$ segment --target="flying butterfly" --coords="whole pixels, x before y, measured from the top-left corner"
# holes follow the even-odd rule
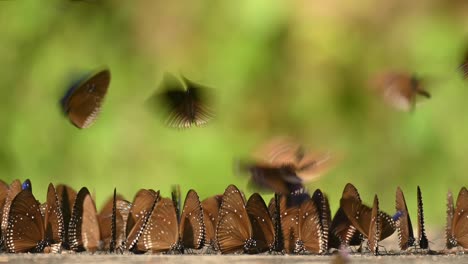
[[[203,125],[213,119],[214,114],[208,102],[208,94],[211,89],[207,87],[192,81],[182,76],[182,82],[175,76],[169,73],[165,73],[164,77],[159,89],[162,91],[150,98],[150,102],[157,105],[162,105],[166,108],[167,114],[166,123],[169,127],[178,128],[188,128],[194,125],[199,126]]]
[[[161,199],[156,205],[148,221],[148,225],[142,237],[141,244],[139,240],[138,246],[146,249],[152,252],[178,252],[182,253],[188,249],[200,249],[204,246],[205,236],[205,226],[203,220],[203,210],[197,193],[193,190],[189,190],[186,196],[183,209],[180,215],[180,223],[177,219],[176,206],[174,202],[170,203],[168,198]]]
[[[462,72],[464,80],[468,78],[468,50],[465,54],[465,55],[462,62],[461,63],[460,67],[459,67]]]
[[[423,96],[427,98],[431,98],[430,93],[424,89],[422,82],[420,79],[413,75],[401,72],[387,72],[378,75],[373,81],[372,87],[383,97],[384,101],[398,110],[409,111],[415,109],[416,100],[418,95]]]
[[[100,113],[103,102],[107,92],[111,77],[109,69],[104,69],[90,74],[69,88],[61,100],[60,104],[65,115],[68,117],[72,124],[81,129],[90,127],[95,121]]]
[[[57,195],[53,185],[49,184],[48,188],[46,205],[44,218],[41,212],[39,203],[28,189],[22,190],[13,200],[11,204],[6,235],[6,247],[8,252],[13,253],[29,252],[34,253],[48,253],[52,252],[57,253],[60,251],[64,233],[64,225]]]
[[[218,218],[218,214],[222,199],[222,195],[215,195],[202,200],[201,204],[203,211],[203,221],[205,225],[205,245],[209,246],[214,250],[216,246],[215,237],[216,227]]]
[[[369,247],[372,253],[377,254],[378,242],[386,238],[394,233],[394,223],[392,217],[385,213],[379,210],[377,196],[375,196],[373,209],[363,204],[360,200],[352,196],[350,197],[342,197],[340,201],[340,205],[348,219],[352,224],[363,236],[367,238]]]
[[[159,191],[155,192],[154,190],[140,189],[135,196],[129,213],[127,218],[126,231],[126,246],[127,250],[132,251],[136,253],[144,252],[147,251],[142,249],[136,244],[141,242],[141,237],[144,232],[147,225],[150,217],[156,205],[160,199]]]
[[[79,252],[83,251],[94,252],[98,250],[100,239],[100,235],[99,222],[97,216],[97,212],[95,204],[87,188],[83,186],[76,196],[69,224],[68,236],[68,240],[70,244],[70,248],[74,251]]]
[[[465,248],[463,249],[468,249],[468,191],[466,187],[462,187],[458,195],[456,203],[456,207],[454,209],[450,209],[447,211],[453,210],[453,218],[450,226],[448,237],[448,244],[450,244],[450,248],[459,246]],[[446,218],[449,219],[449,217]]]

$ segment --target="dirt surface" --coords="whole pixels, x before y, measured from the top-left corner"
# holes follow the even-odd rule
[[[263,263],[267,264],[292,263],[296,264],[305,263],[331,263],[335,256],[307,256],[259,255],[252,256],[244,255],[232,255],[228,256],[214,255],[201,256],[191,255],[106,255],[96,255],[82,254],[70,255],[20,254],[16,255],[0,255],[0,262],[23,263],[48,263],[52,264],[83,263],[99,263],[103,264],[108,263],[172,263],[177,264],[200,263],[214,264],[227,263],[256,263],[260,264]],[[350,256],[350,263],[396,263],[400,264],[411,263],[445,263],[464,264],[468,263],[468,255],[440,255],[435,256],[429,255],[382,256],[358,255]]]

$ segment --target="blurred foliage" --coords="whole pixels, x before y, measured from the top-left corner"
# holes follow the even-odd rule
[[[310,189],[320,188],[328,193],[334,213],[345,184],[352,181],[360,191],[363,199],[370,205],[375,192],[379,195],[382,209],[393,213],[396,186],[401,186],[405,193],[411,214],[416,217],[416,186],[421,185],[428,224],[441,226],[445,219],[445,196],[448,188],[457,193],[460,187],[467,184],[468,125],[466,121],[468,88],[457,69],[467,46],[468,20],[468,2],[435,0],[352,1],[260,0],[220,1],[105,0],[63,1],[12,0],[0,2],[0,88],[0,178],[8,182],[15,178],[30,178],[38,198],[43,200],[48,182],[66,183],[77,189],[84,185],[95,192],[99,206],[111,194],[114,187],[130,200],[140,187],[159,189],[167,196],[172,184],[180,183],[182,190],[196,189],[202,197],[219,193],[231,182],[244,189],[247,181],[233,172],[234,158],[249,157],[251,151],[268,139],[277,135],[295,136],[313,149],[331,150],[342,156],[341,162],[321,179],[311,184]],[[216,120],[206,127],[181,130],[169,129],[144,106],[145,100],[154,93],[165,71],[180,72],[191,79],[216,89]],[[58,102],[70,82],[78,75],[105,65],[111,69],[112,80],[101,115],[91,129],[79,130],[69,123],[59,109]],[[424,101],[411,113],[399,112],[389,107],[366,88],[372,74],[386,69],[412,72],[422,77],[433,98]]]

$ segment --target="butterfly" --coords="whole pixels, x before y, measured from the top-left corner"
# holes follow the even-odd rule
[[[11,253],[30,252],[34,253],[51,252],[59,252],[60,250],[64,232],[64,225],[57,195],[53,185],[49,183],[47,195],[47,200],[45,208],[44,218],[41,212],[39,203],[28,189],[22,190],[13,200],[11,204],[6,235],[6,245],[7,251]]]
[[[151,101],[157,104],[162,105],[166,108],[167,113],[166,126],[177,128],[188,128],[194,125],[199,126],[203,125],[213,119],[214,115],[213,111],[207,103],[208,99],[207,93],[209,92],[210,88],[194,82],[182,76],[182,82],[175,76],[169,73],[165,73],[160,88],[162,91],[154,95]]]
[[[331,215],[329,202],[327,196],[319,189],[318,189],[313,193],[312,197],[312,201],[313,201],[316,208],[317,208],[322,230],[321,232],[322,236],[322,240],[325,245],[326,250],[330,249],[329,248],[330,227],[332,222],[331,219]]]
[[[288,207],[281,215],[281,219],[284,241],[284,245],[286,253],[292,253],[299,254],[306,253],[321,254],[325,253],[327,249],[327,245],[324,239],[323,229],[319,212],[312,199],[306,199],[299,204]]]
[[[362,239],[362,234],[353,226],[351,222],[346,215],[342,207],[340,207],[335,214],[332,221],[330,229],[329,244],[329,248],[340,248],[340,246],[346,247],[349,246],[360,246]],[[352,184],[348,183],[343,190],[342,199],[353,199],[361,203],[361,199],[359,194],[356,188]]]
[[[32,184],[30,180],[28,179],[26,179],[22,184],[22,190],[25,190],[26,189],[30,191],[31,193],[32,191]]]
[[[13,200],[22,190],[22,186],[21,182],[17,179],[16,179],[9,185],[4,202],[1,227],[1,232],[4,236],[6,233],[6,229],[7,229],[10,210],[10,207]]]
[[[222,199],[222,195],[215,195],[202,200],[201,204],[203,211],[203,221],[205,225],[205,244],[210,246],[213,248],[216,246],[215,237],[216,228],[218,216],[218,214]]]
[[[459,67],[462,72],[463,76],[465,79],[468,78],[468,50],[465,54],[465,55],[461,64],[460,67]]]
[[[378,198],[375,194],[373,207],[371,208],[361,203],[361,201],[355,197],[342,197],[340,201],[340,207],[342,208],[348,219],[352,224],[363,236],[367,238],[369,247],[372,253],[378,254],[378,242],[393,234],[394,230],[394,223],[392,217],[378,209]]]
[[[100,239],[100,234],[99,223],[95,204],[87,188],[83,186],[76,196],[69,224],[68,236],[68,240],[70,244],[70,249],[77,252],[85,251],[94,252],[98,250]]]
[[[124,200],[124,198],[120,195],[116,194],[116,189],[114,189],[114,194],[112,198],[107,201],[102,209],[99,213],[98,217],[100,229],[100,236],[102,244],[101,249],[107,250],[112,253],[123,245],[125,241],[125,224],[122,209],[128,214],[130,209],[130,203]],[[117,204],[118,202],[123,203],[128,204],[122,208],[118,208]]]
[[[149,218],[157,203],[160,199],[159,191],[155,192],[154,190],[140,189],[135,196],[130,211],[128,215],[126,227],[126,249],[135,253],[146,252],[140,247],[138,247],[137,243],[140,243],[142,239],[142,235],[144,232],[149,220]]]
[[[405,250],[409,247],[417,245],[422,249],[428,249],[428,240],[425,231],[424,224],[423,205],[421,191],[418,185],[417,191],[418,209],[418,241],[415,239],[412,226],[405,199],[402,190],[398,186],[396,193],[396,208],[397,212],[402,213],[396,223],[399,236],[399,245],[401,250]]]
[[[465,248],[463,249],[468,249],[468,190],[464,187],[462,187],[458,195],[455,209],[453,206],[453,199],[450,195],[448,198],[448,211],[447,219],[451,220],[448,224],[449,228],[447,228],[447,240],[448,248],[459,246]]]
[[[59,204],[60,204],[65,228],[64,232],[64,236],[63,247],[68,250],[70,249],[69,237],[68,233],[69,229],[68,230],[70,219],[72,214],[73,208],[77,194],[77,193],[74,189],[67,185],[59,184],[56,188],[57,195],[59,200]]]
[[[418,95],[423,96],[427,98],[431,98],[430,93],[425,90],[420,79],[413,75],[401,72],[387,72],[379,75],[375,78],[373,86],[381,95],[388,104],[399,110],[408,111],[414,109]]]
[[[267,208],[262,198],[257,194],[252,195],[246,205],[244,197],[237,187],[233,185],[229,185],[224,192],[221,205],[218,216],[218,221],[216,229],[216,239],[218,244],[218,248],[222,254],[235,253],[246,253],[250,254],[264,252],[273,247],[274,243],[274,228]]]
[[[271,251],[280,252],[284,252],[284,239],[282,229],[282,224],[281,218],[282,210],[286,209],[287,204],[285,196],[278,193],[275,193],[271,199],[268,208],[274,227],[274,235],[275,239],[273,247],[272,246]]]
[[[90,127],[95,121],[99,114],[110,83],[110,73],[109,69],[105,69],[93,73],[87,76],[71,87],[66,93],[60,102],[63,111],[70,120],[72,124],[81,129]]]
[[[203,219],[203,210],[197,193],[193,190],[189,190],[186,196],[183,209],[180,216],[180,223],[177,219],[176,206],[172,200],[167,198],[162,198],[156,205],[148,221],[148,225],[143,234],[138,246],[146,249],[152,252],[178,252],[182,253],[188,249],[200,249],[204,246],[205,230]]]

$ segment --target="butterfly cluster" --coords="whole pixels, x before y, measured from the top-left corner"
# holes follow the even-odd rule
[[[45,203],[41,203],[33,194],[31,181],[14,180],[10,185],[0,182],[1,228],[1,248],[8,253],[30,253],[90,252],[103,251],[113,253],[131,252],[136,254],[149,253],[170,253],[175,254],[194,253],[249,254],[269,252],[292,254],[328,254],[335,249],[356,246],[362,251],[367,249],[374,254],[379,254],[379,242],[388,237],[398,230],[399,247],[402,251],[412,248],[429,250],[429,242],[425,233],[421,190],[418,186],[418,238],[414,237],[411,222],[402,190],[398,188],[396,194],[396,213],[392,216],[379,209],[379,201],[376,194],[371,208],[363,203],[356,188],[349,182],[344,189],[339,207],[332,219],[328,197],[319,188],[311,194],[304,190],[285,195],[276,193],[267,205],[260,194],[254,193],[248,199],[235,185],[229,185],[222,194],[201,200],[195,190],[189,190],[182,205],[179,188],[174,188],[171,197],[165,197],[151,189],[140,189],[130,203],[114,191],[113,196],[107,201],[101,210],[97,210],[92,196],[85,186],[77,192],[69,186],[49,184]],[[468,191],[464,186],[460,191],[455,206],[450,191],[448,197],[446,237],[446,249],[457,247],[468,249]]]

